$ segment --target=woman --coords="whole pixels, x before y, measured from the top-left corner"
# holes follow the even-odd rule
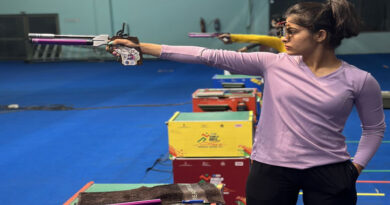
[[[172,46],[142,43],[138,45],[125,40],[114,40],[111,45],[121,44],[132,47],[139,46],[144,53],[170,60],[192,63],[202,63],[237,73],[263,76],[265,80],[262,113],[256,130],[252,155],[253,164],[247,183],[247,204],[252,205],[296,204],[299,190],[303,190],[303,200],[305,204],[343,204],[356,204],[357,198],[355,183],[358,176],[376,152],[383,138],[385,127],[380,88],[377,82],[370,74],[351,65],[335,56],[335,48],[340,45],[342,39],[356,36],[359,32],[359,22],[350,3],[345,0],[334,0],[324,3],[313,2],[299,3],[287,9],[284,41],[286,53],[275,54],[266,52],[240,53],[232,51],[214,50],[198,47]],[[353,106],[356,106],[362,125],[362,137],[352,163],[342,131]]]

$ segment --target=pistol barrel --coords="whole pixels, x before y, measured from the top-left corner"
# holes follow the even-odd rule
[[[93,35],[69,35],[59,34],[41,33],[29,33],[28,36],[30,38],[82,38],[91,39],[97,36]]]
[[[91,39],[77,39],[59,38],[32,38],[31,41],[32,43],[37,44],[47,44],[64,45],[93,45],[93,40]]]

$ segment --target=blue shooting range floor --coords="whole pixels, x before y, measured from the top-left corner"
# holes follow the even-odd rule
[[[115,62],[96,63],[92,62],[71,62],[28,64],[21,62],[0,62],[0,105],[18,104],[22,108],[31,108],[35,106],[52,107],[58,105],[76,109],[58,111],[42,110],[10,111],[0,110],[0,204],[62,204],[88,182],[103,183],[173,183],[171,162],[167,159],[168,141],[166,122],[175,111],[192,112],[191,95],[197,88],[212,88],[212,76],[224,72],[202,65],[185,64],[156,60],[147,60],[142,67],[125,67]],[[384,141],[374,158],[358,179],[357,189],[359,193],[358,204],[390,204],[390,137],[386,131]],[[390,90],[390,54],[378,55],[345,55],[340,57],[357,66],[372,73],[380,83],[383,90]],[[355,109],[347,122],[344,132],[347,137],[349,151],[353,155],[356,151],[361,131],[359,119]],[[390,126],[390,110],[386,110],[386,123]],[[302,204],[301,196],[298,204]]]

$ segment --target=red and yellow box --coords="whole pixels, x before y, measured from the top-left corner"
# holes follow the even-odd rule
[[[250,158],[241,158],[176,158],[172,160],[174,183],[211,183],[216,185],[223,184],[223,193],[224,199],[227,205],[242,205],[246,204],[245,196],[245,191],[246,181],[249,174],[250,166]]]
[[[245,157],[250,156],[252,150],[253,126],[253,111],[239,111],[237,112],[176,112],[167,123],[169,148],[170,157]]]

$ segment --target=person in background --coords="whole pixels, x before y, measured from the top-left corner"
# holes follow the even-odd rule
[[[286,52],[285,48],[281,39],[282,27],[282,22],[284,22],[283,18],[282,18],[277,15],[273,15],[273,17],[270,24],[271,28],[268,35],[243,34],[222,34],[217,37],[226,44],[237,43],[252,43],[239,49],[236,51],[242,52],[246,52],[256,47],[259,47],[259,51],[267,51],[275,53],[282,52]]]
[[[222,34],[217,37],[220,39],[225,39],[225,38],[229,39],[226,43],[226,44],[235,43],[251,43],[251,44],[238,50],[238,51],[243,52],[245,52],[250,49],[259,46],[259,45],[268,47],[274,49],[279,53],[286,52],[286,49],[283,42],[281,37],[264,35],[248,34]]]
[[[144,43],[136,44],[127,40],[120,39],[110,42],[111,46],[122,45],[133,47],[140,47],[143,52],[163,59],[189,63],[199,63],[247,75],[262,75],[265,80],[262,112],[256,129],[251,157],[253,162],[247,182],[246,197],[247,205],[285,205],[296,204],[300,190],[302,190],[304,204],[325,205],[351,205],[357,203],[356,179],[372,158],[381,144],[385,129],[385,124],[380,85],[371,74],[337,58],[335,51],[343,39],[357,36],[359,32],[360,22],[354,11],[353,5],[346,0],[329,0],[325,2],[302,2],[294,5],[285,12],[286,21],[284,25],[285,34],[282,39],[286,53],[255,52],[245,53],[191,46],[174,46]],[[347,149],[346,138],[342,133],[345,123],[355,105],[361,121],[362,135],[352,162]]]

